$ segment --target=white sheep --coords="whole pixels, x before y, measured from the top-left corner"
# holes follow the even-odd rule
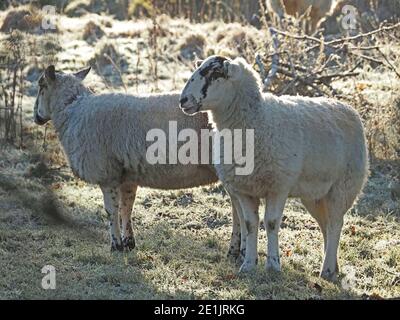
[[[320,21],[324,17],[330,12],[332,5],[334,1],[330,0],[267,0],[266,3],[267,11],[275,14],[281,19],[284,17],[285,13],[292,16],[302,16],[311,7],[309,15],[311,22],[310,31],[312,32],[316,30]]]
[[[332,99],[295,96],[283,96],[279,97],[269,93],[262,94],[260,76],[241,57],[234,60],[219,56],[211,56],[205,60],[190,78],[181,94],[181,107],[184,112],[191,115],[201,111],[207,111],[211,116],[218,132],[224,129],[254,129],[254,171],[249,175],[235,175],[236,163],[225,163],[222,151],[220,164],[216,164],[217,173],[224,186],[239,200],[246,224],[247,234],[245,259],[239,271],[249,271],[255,267],[257,260],[257,237],[259,222],[258,209],[259,199],[266,199],[264,223],[267,232],[268,244],[266,268],[279,271],[281,269],[279,257],[278,232],[287,197],[298,197],[318,223],[323,234],[325,254],[321,275],[325,279],[334,280],[338,274],[337,253],[344,215],[351,206],[362,189],[368,173],[368,157],[363,126],[359,116],[353,108]]]
[[[199,133],[202,128],[207,128],[208,124],[207,116],[201,115],[190,119],[179,110],[179,93],[138,96],[123,94],[95,94],[82,83],[91,68],[72,74],[55,72],[54,66],[49,66],[39,80],[39,89],[34,110],[34,121],[41,126],[48,121],[52,121],[70,165],[74,174],[87,182],[99,185],[103,193],[105,210],[110,218],[111,250],[132,250],[135,244],[131,222],[131,214],[136,192],[138,186],[162,189],[176,189],[193,187],[215,183],[217,179],[214,168],[210,165],[183,164],[151,165],[146,161],[146,151],[150,143],[146,138],[147,131],[156,128],[168,133],[169,121],[177,121],[177,129],[190,128]],[[238,257],[240,248],[240,210],[240,206],[232,199],[233,230],[229,252],[231,256]],[[122,221],[122,239],[119,222],[119,215]]]

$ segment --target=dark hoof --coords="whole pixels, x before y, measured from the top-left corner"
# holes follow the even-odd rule
[[[240,255],[240,254],[241,253],[237,252],[228,251],[227,256],[228,260],[233,261],[231,262],[236,262]]]
[[[113,252],[117,251],[122,252],[123,250],[123,245],[116,242],[112,242],[111,247],[111,252]]]
[[[123,246],[126,251],[132,251],[135,247],[136,246],[134,237],[132,236],[128,237],[123,239]]]
[[[233,245],[231,245],[227,254],[227,258],[234,261],[239,257],[240,253],[240,248]]]
[[[336,283],[338,280],[338,273],[337,271],[333,271],[333,272],[328,269],[321,272],[320,277],[329,282]]]
[[[236,261],[235,261],[237,265],[242,265],[245,259],[245,249],[241,249],[243,250],[240,250],[239,254],[236,258]]]

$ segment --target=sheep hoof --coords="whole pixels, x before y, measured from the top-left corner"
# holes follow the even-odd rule
[[[136,246],[134,237],[132,236],[130,236],[125,238],[124,237],[123,242],[122,240],[124,250],[128,251],[132,251],[135,247]]]
[[[236,262],[239,257],[239,255],[231,252],[228,252],[227,256],[228,260],[232,262]]]
[[[320,277],[327,281],[332,282],[332,283],[337,282],[337,272],[335,271],[332,272],[330,269],[326,269],[328,270],[323,270],[320,275]]]
[[[255,270],[256,266],[256,264],[254,261],[253,263],[246,261],[248,262],[244,261],[239,270],[239,273],[248,273]]]
[[[117,251],[122,252],[123,250],[123,245],[117,242],[112,242],[111,247],[111,252],[113,252]]]
[[[279,259],[279,257],[268,257],[267,260],[266,265],[266,269],[269,271],[281,272],[281,267]]]
[[[243,264],[244,260],[244,259],[243,257],[239,255],[235,260],[236,261],[234,261],[236,265],[241,266]]]
[[[245,259],[245,255],[239,254],[236,258],[235,263],[240,266],[242,265]]]
[[[227,254],[227,258],[232,261],[234,262],[239,258],[240,254],[240,249],[232,247],[231,247],[228,252]]]

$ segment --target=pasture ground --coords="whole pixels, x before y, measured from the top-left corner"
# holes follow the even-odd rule
[[[139,189],[133,213],[133,217],[137,248],[131,253],[110,253],[106,218],[99,189],[74,178],[67,166],[51,126],[47,128],[45,145],[43,145],[44,129],[36,127],[31,119],[36,91],[36,80],[40,70],[37,64],[32,64],[27,71],[31,77],[26,79],[26,94],[23,101],[23,115],[26,126],[24,147],[3,146],[0,150],[0,299],[157,299],[375,299],[400,297],[400,200],[392,196],[389,185],[400,168],[398,160],[378,155],[372,161],[370,178],[359,201],[346,216],[340,246],[339,261],[342,272],[338,284],[332,284],[318,278],[322,257],[322,236],[316,223],[297,199],[288,200],[285,210],[280,237],[283,272],[279,274],[267,273],[264,269],[266,237],[262,224],[259,239],[259,266],[252,275],[237,275],[238,267],[226,258],[231,230],[230,201],[220,185],[177,191]],[[61,47],[51,59],[56,59],[58,69],[68,72],[86,66],[107,41],[117,49],[116,59],[122,72],[122,78],[111,68],[100,65],[98,71],[92,70],[87,82],[96,86],[96,91],[124,91],[124,84],[130,93],[180,89],[190,74],[193,62],[184,56],[196,49],[201,56],[213,53],[237,54],[237,40],[244,36],[255,38],[263,36],[256,29],[235,24],[209,23],[198,25],[182,20],[160,16],[155,48],[151,20],[118,21],[106,16],[88,15],[80,18],[61,17],[57,33],[53,36]],[[359,107],[361,95],[371,108],[395,108],[400,87],[394,74],[386,70],[363,68],[358,78],[334,83]],[[56,290],[43,290],[41,268],[52,264],[56,269]],[[102,40],[82,40],[87,21],[98,21],[105,34]],[[400,44],[385,43],[384,50],[397,52],[396,66],[400,67]],[[31,38],[40,44],[44,35],[33,34]],[[0,22],[6,14],[0,13]]]

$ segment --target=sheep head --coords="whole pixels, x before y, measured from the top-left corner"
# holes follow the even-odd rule
[[[34,120],[36,124],[42,125],[48,122],[51,118],[54,111],[60,107],[64,108],[66,106],[70,104],[79,92],[82,85],[81,82],[86,76],[90,70],[90,67],[73,74],[66,74],[56,71],[54,66],[50,64],[45,70],[38,80],[38,92],[34,107]]]
[[[234,60],[221,56],[209,56],[206,60],[196,62],[197,68],[187,82],[181,94],[180,103],[181,109],[187,114],[191,115],[201,111],[212,110],[222,105],[225,106],[233,100],[235,93],[235,89],[240,83],[244,60],[240,58]]]

